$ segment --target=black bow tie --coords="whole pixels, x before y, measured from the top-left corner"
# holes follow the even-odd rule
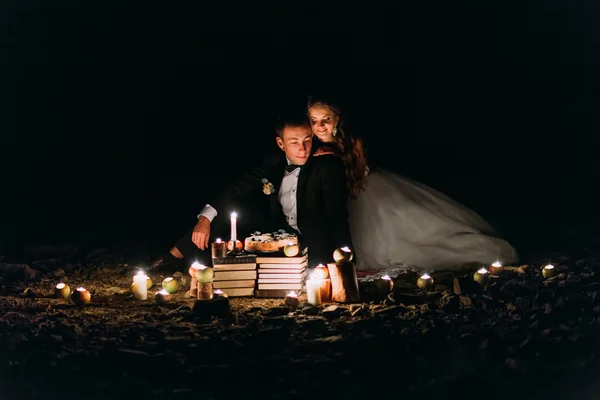
[[[303,167],[299,165],[289,164],[285,166],[285,170],[288,172],[291,172],[297,169]]]

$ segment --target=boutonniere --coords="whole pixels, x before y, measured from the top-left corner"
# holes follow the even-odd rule
[[[264,178],[260,180],[263,184],[263,192],[265,195],[269,195],[275,192],[275,188],[273,184],[268,181],[268,180]]]

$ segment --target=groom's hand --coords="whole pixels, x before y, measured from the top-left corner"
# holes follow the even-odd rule
[[[194,228],[192,235],[192,240],[195,245],[202,250],[208,249],[210,234],[210,220],[204,216],[200,216],[196,225]]]

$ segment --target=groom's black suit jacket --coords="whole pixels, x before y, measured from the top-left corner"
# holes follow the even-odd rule
[[[345,170],[341,160],[331,154],[315,157],[310,157],[299,173],[296,195],[297,221],[301,242],[309,248],[309,267],[313,267],[319,263],[333,262],[332,254],[336,248],[346,246],[352,247],[349,230],[347,205],[349,193],[346,184]],[[231,209],[232,205],[241,200],[251,198],[260,204],[253,204],[253,211],[262,214],[263,223],[257,229],[266,232],[284,229],[288,232],[294,232],[286,220],[278,197],[287,162],[283,152],[280,156],[271,158],[261,165],[234,179],[217,194],[210,204],[219,212],[218,218],[228,218],[227,211]],[[274,185],[275,191],[269,195],[263,194],[263,178]],[[245,217],[240,215],[240,219]]]

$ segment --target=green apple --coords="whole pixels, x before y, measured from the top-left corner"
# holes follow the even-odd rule
[[[179,281],[175,279],[172,277],[168,277],[163,280],[162,285],[163,289],[169,293],[171,294],[175,293],[179,290],[180,286]]]
[[[214,273],[212,268],[204,266],[200,266],[195,273],[195,276],[198,281],[199,282],[203,283],[207,283],[212,282],[212,281],[214,277]]]

